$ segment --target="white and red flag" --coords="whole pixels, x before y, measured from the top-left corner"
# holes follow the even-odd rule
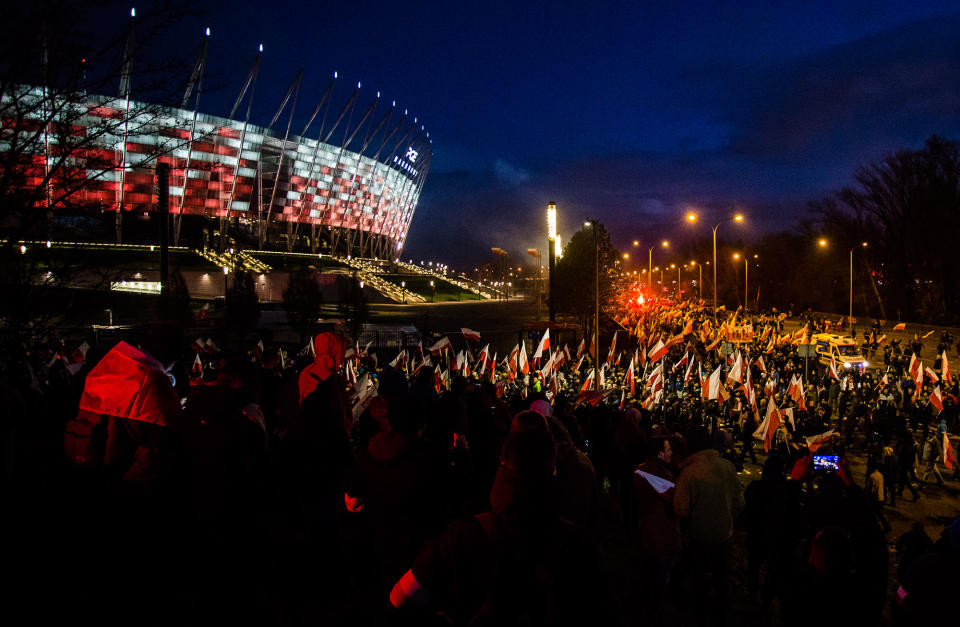
[[[831,355],[831,360],[829,370],[830,377],[838,381],[840,380],[839,374],[837,370],[835,359]]]
[[[952,375],[946,353],[946,350],[944,350],[941,357],[941,375],[944,381],[948,384],[953,384]]]
[[[452,352],[453,348],[449,339],[445,336],[438,341],[428,349],[431,354],[438,355],[445,351]]]
[[[520,346],[520,350],[519,357],[520,364],[519,371],[524,375],[528,375],[530,370],[527,355],[525,349],[525,342],[521,342]]]
[[[743,362],[739,349],[736,353],[736,357],[727,376],[726,383],[731,386],[734,383],[742,383],[743,377]]]
[[[550,328],[546,329],[544,334],[538,345],[538,346],[533,356],[534,359],[539,359],[543,356],[543,352],[549,349],[550,345],[549,329]]]
[[[618,331],[615,331],[606,361],[611,364],[613,361],[616,349]]]
[[[719,403],[723,401],[724,392],[721,379],[722,367],[722,363],[708,378],[707,382],[708,386],[708,400],[717,400]]]
[[[943,438],[943,462],[945,467],[952,470],[956,464],[956,457],[947,433],[944,431]]]
[[[811,454],[818,450],[821,446],[832,438],[835,432],[834,428],[823,433],[807,437],[805,439],[808,448]]]
[[[192,372],[198,374],[202,373],[203,369],[203,365],[199,353],[195,355],[195,359],[192,365]]]
[[[780,413],[772,397],[769,398],[765,416],[761,424],[752,436],[757,439],[762,440],[764,444],[764,451],[769,452],[776,432],[779,428],[781,423]]]
[[[931,382],[935,384],[939,382],[940,378],[929,366],[926,366],[924,370],[925,374],[931,381]]]
[[[84,340],[71,354],[69,361],[71,364],[75,364],[84,362],[86,358],[86,355],[90,347],[90,345]]]
[[[479,344],[481,337],[480,333],[464,327],[465,328],[461,328],[461,332],[466,340],[471,341],[471,340]]]
[[[664,344],[662,340],[658,339],[656,345],[649,351],[648,356],[649,359],[652,363],[658,361],[666,355],[669,351],[669,347]]]
[[[799,407],[804,407],[804,390],[802,378],[797,375],[793,375],[789,384],[787,392],[790,397],[796,402]]]
[[[755,364],[756,363],[760,369],[762,373],[767,373],[767,369],[763,361],[762,355],[756,360]]]
[[[627,372],[626,377],[626,381],[630,391],[630,396],[635,396],[635,384],[634,363],[632,359],[631,360]]]
[[[917,371],[921,369],[921,362],[917,358],[916,354],[912,353],[909,363],[908,370],[911,375],[912,380],[917,378]]]
[[[941,391],[939,386],[936,386],[929,396],[929,401],[932,406],[937,409],[938,414],[943,411],[943,403]]]

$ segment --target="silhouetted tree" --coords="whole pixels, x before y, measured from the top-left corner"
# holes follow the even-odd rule
[[[551,295],[556,311],[575,315],[585,329],[591,324],[594,315],[595,265],[599,259],[599,295],[601,315],[611,307],[618,289],[623,284],[620,252],[611,244],[609,234],[601,223],[594,221],[590,227],[584,227],[574,234],[564,248],[562,257],[558,260],[556,268],[555,292]],[[593,227],[597,229],[595,246]]]

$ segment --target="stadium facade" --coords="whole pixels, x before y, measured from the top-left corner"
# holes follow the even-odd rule
[[[336,76],[331,80],[299,135],[291,132],[302,76],[299,72],[268,127],[252,124],[250,116],[262,50],[258,53],[229,117],[220,117],[200,112],[200,97],[206,54],[205,41],[180,107],[166,107],[132,100],[128,62],[116,97],[72,94],[75,102],[54,102],[43,87],[24,87],[19,93],[5,92],[2,108],[33,111],[36,119],[61,130],[36,133],[36,125],[24,126],[31,139],[21,184],[39,189],[37,204],[49,203],[54,215],[58,209],[114,216],[118,242],[126,216],[142,217],[158,210],[157,163],[169,164],[169,207],[174,241],[181,238],[181,223],[199,220],[215,245],[316,251],[391,259],[400,256],[431,160],[429,135],[415,117],[377,95],[368,106],[358,106],[361,90],[358,82],[344,105],[332,106]],[[69,134],[62,133],[63,122],[41,115],[52,108],[68,117]],[[0,154],[11,147],[9,135],[0,142]],[[54,162],[60,171],[49,171]]]

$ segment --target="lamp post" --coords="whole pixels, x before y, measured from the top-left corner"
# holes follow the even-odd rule
[[[595,288],[594,317],[594,347],[595,351],[594,360],[594,389],[599,391],[599,369],[598,362],[600,341],[598,332],[599,324],[599,253],[597,229],[595,223],[588,219],[584,224],[585,227],[591,227],[593,231],[593,235],[595,251]]]
[[[717,233],[719,226],[724,223],[721,221],[712,227],[713,239],[713,308],[716,319],[717,301]],[[693,223],[697,221],[699,216],[694,212],[688,212],[686,218],[688,222]],[[741,223],[745,220],[743,215],[738,213],[733,216],[730,221]]]
[[[405,281],[401,281],[401,300],[402,304],[406,304],[405,297]]]
[[[557,226],[557,212],[555,203],[552,201],[548,203],[547,214],[548,238],[548,262],[549,282],[548,286],[549,290],[548,313],[550,322],[555,321],[555,308],[553,298],[555,294],[555,285]]]
[[[431,303],[435,302],[435,285],[434,280],[430,280],[430,284],[432,291]]]
[[[224,266],[222,270],[224,275],[224,304],[226,305],[227,294],[228,288],[228,276],[230,271],[228,266]]]

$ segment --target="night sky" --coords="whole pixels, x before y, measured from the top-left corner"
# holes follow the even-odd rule
[[[346,87],[361,80],[368,102],[378,90],[419,117],[433,138],[433,160],[403,257],[446,261],[455,266],[489,259],[491,245],[521,256],[527,247],[544,245],[546,202],[557,201],[561,233],[566,240],[588,215],[599,217],[612,232],[616,246],[690,234],[681,217],[691,205],[719,217],[740,209],[749,216],[745,237],[795,225],[808,203],[849,182],[856,167],[901,148],[918,148],[931,133],[960,139],[960,2],[825,1],[785,2],[555,2],[530,5],[522,2],[308,2],[260,1],[196,2],[195,14],[182,18],[183,49],[195,50],[204,26],[212,27],[210,67],[226,86],[202,105],[203,111],[226,116],[260,42],[265,50],[253,115],[260,123],[271,116],[299,65],[305,65],[304,115],[337,70]]]

